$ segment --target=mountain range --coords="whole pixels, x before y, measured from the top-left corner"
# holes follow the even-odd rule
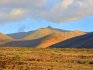
[[[49,26],[45,28],[41,28],[34,31],[25,32],[21,32],[17,33],[7,34],[9,36],[15,39],[19,39],[28,40],[29,38],[29,40],[41,38],[55,32],[59,33],[62,32],[70,32],[68,30],[64,30],[53,28]]]
[[[0,46],[3,47],[1,46],[8,47],[6,46],[11,47],[27,47],[42,48],[75,48],[73,47],[78,48],[76,47],[80,48],[86,47],[84,48],[87,48],[89,46],[89,48],[93,44],[89,44],[93,41],[89,41],[92,39],[93,33],[87,33],[77,30],[72,31],[57,29],[58,28],[53,28],[49,26],[45,28],[41,28],[34,31],[25,32],[21,32],[17,33],[9,34],[6,35],[1,33],[0,36]],[[84,45],[86,42],[88,45],[88,46],[85,47],[85,46]]]

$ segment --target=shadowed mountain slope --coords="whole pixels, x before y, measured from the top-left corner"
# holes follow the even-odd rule
[[[36,40],[31,40],[19,41],[11,41],[4,44],[0,45],[2,47],[29,47],[33,48],[37,46],[39,43],[40,45],[41,39],[34,39]]]
[[[13,47],[11,46],[16,47],[29,47],[33,48],[33,47],[43,48],[47,48],[47,47],[60,41],[62,41],[63,37],[62,39],[62,35],[60,38],[60,35],[56,34],[52,34],[48,35],[44,37],[38,39],[30,40],[26,40],[22,41],[24,40],[17,41],[13,41],[6,43],[0,46],[8,47],[7,46]],[[42,46],[43,47],[41,47],[41,46]]]
[[[49,47],[52,48],[93,48],[93,32],[91,33],[90,33],[80,36],[69,39],[61,42],[53,45]]]
[[[34,31],[30,31],[28,32],[21,32],[17,33],[7,34],[9,36],[15,39],[20,39],[32,33]]]

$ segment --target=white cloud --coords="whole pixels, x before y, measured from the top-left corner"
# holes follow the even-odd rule
[[[25,18],[27,15],[27,11],[23,9],[20,9],[16,8],[18,9],[13,9],[9,11],[5,12],[0,12],[0,22],[5,23],[3,22],[8,22],[15,21]]]
[[[66,9],[76,0],[63,0],[62,4],[61,2],[61,7],[65,9]]]
[[[11,17],[16,18],[21,18],[27,14],[27,11],[23,9],[17,9],[19,8],[15,9],[12,9],[10,13],[9,14]]]
[[[93,15],[93,0],[54,0],[50,2],[50,0],[0,0],[0,23],[7,22],[15,21],[18,20],[23,19],[28,17],[37,18],[35,19],[40,18],[46,18],[44,19],[49,20],[55,22],[65,22],[78,20],[83,18],[87,16]],[[57,3],[54,3],[55,2]]]

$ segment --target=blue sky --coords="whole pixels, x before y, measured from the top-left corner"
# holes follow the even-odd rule
[[[14,22],[8,23],[10,24],[0,25],[0,32],[7,34],[12,33],[21,32],[28,31],[32,31],[37,29],[42,28],[49,26],[56,28],[67,30],[79,30],[87,32],[92,32],[93,30],[93,17],[86,17],[86,18],[76,21],[70,22],[56,23],[49,21],[48,21],[44,19],[37,19],[39,20],[29,18],[24,20]]]
[[[92,32],[93,30],[93,0],[68,0],[70,1],[66,0],[28,0],[30,1],[24,0],[0,0],[0,32],[7,34],[12,33],[28,31],[32,31],[37,29],[42,28],[49,26],[56,28],[67,30],[78,30],[88,32]]]

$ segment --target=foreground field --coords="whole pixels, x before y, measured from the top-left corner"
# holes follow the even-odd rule
[[[35,48],[37,49],[33,48],[35,49],[27,48],[17,48],[10,47],[6,48],[0,48],[0,70],[93,70],[93,49],[45,49]]]

